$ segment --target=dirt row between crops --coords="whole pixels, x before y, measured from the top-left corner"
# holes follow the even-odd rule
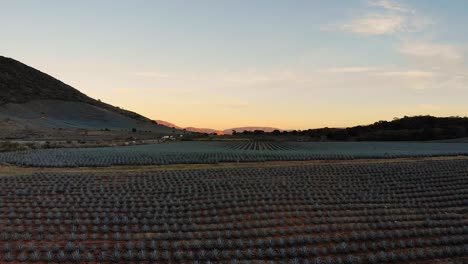
[[[160,165],[139,165],[126,166],[94,167],[60,168],[25,167],[7,164],[0,165],[0,176],[19,175],[41,172],[53,172],[57,173],[64,172],[90,172],[94,173],[129,172],[153,171],[168,170],[188,170],[214,168],[245,168],[254,167],[258,168],[263,167],[288,166],[306,166],[315,165],[338,164],[358,164],[381,163],[411,162],[430,161],[457,160],[468,160],[468,156],[440,156],[436,157],[422,157],[414,158],[410,157],[402,158],[359,159],[349,160],[320,160],[298,161],[276,161],[254,162],[232,162],[212,164],[182,164]]]

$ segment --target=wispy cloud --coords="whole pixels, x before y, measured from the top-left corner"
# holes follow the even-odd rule
[[[422,30],[432,23],[432,20],[424,16],[419,15],[412,9],[402,4],[387,0],[382,0],[378,1],[372,1],[368,3],[368,7],[376,7],[379,9],[364,10],[361,15],[350,20],[351,21],[344,22],[336,26],[321,27],[325,30],[336,29],[343,31],[364,35],[375,35],[392,34],[402,32],[417,32]]]
[[[373,72],[379,69],[375,68],[376,67],[361,67],[357,66],[355,67],[336,67],[321,69],[315,71],[318,73],[362,73]]]
[[[412,69],[391,68],[387,67],[338,67],[334,68],[327,68],[314,71],[318,73],[339,74],[364,74],[368,76],[383,76],[404,77],[422,77],[424,78],[429,77],[433,77],[437,74],[431,71]]]
[[[424,85],[424,87],[433,87],[431,88],[447,91],[468,91],[468,69],[466,65],[466,59],[464,55],[465,47],[453,44],[441,43],[425,40],[404,40],[399,47],[398,51],[409,59],[409,62],[417,66],[423,71],[435,72],[431,77],[431,82]]]
[[[165,73],[158,72],[154,72],[147,71],[143,72],[135,72],[131,74],[139,77],[143,77],[160,78],[170,78],[171,76]]]
[[[367,35],[378,35],[397,32],[403,30],[405,26],[405,18],[401,16],[396,15],[384,14],[369,14],[362,18],[358,18],[351,21],[340,26],[340,30],[344,31]]]
[[[196,101],[191,104],[198,107],[202,106],[204,107],[223,108],[241,108],[248,107],[249,105],[249,103],[245,101],[212,101],[206,102]]]
[[[216,95],[220,89],[227,89],[243,94],[259,93],[267,91],[280,94],[287,91],[311,92],[324,89],[329,91],[343,89],[379,89],[389,91],[397,87],[403,90],[419,90],[440,89],[451,90],[468,85],[468,76],[462,72],[462,68],[453,69],[444,67],[440,68],[430,67],[436,62],[430,61],[426,63],[417,63],[406,66],[366,66],[362,65],[337,67],[329,67],[310,69],[258,69],[254,71],[248,70],[239,70],[203,72],[160,73],[164,75],[179,77],[176,78],[148,80],[154,88],[161,87],[167,94],[166,87],[175,87],[180,90],[190,84],[191,90]],[[238,101],[227,99],[217,99],[209,102],[201,101],[194,104],[224,107],[246,107],[250,104],[245,101]]]
[[[402,71],[385,71],[378,73],[381,75],[386,76],[390,76],[409,77],[424,77],[422,78],[429,77],[434,77],[436,74],[434,72],[418,70],[406,70]]]
[[[463,53],[460,48],[454,45],[446,44],[442,44],[425,41],[404,41],[399,49],[400,52],[407,55],[420,58],[435,58],[447,60],[461,60],[463,57]]]
[[[407,12],[414,13],[416,12],[403,4],[392,1],[386,0],[378,0],[376,1],[371,1],[370,0],[369,5],[378,7],[386,9],[392,11],[407,13]]]

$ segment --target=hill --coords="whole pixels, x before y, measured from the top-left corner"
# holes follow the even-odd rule
[[[324,128],[303,130],[285,131],[278,133],[268,133],[265,135],[276,136],[301,137],[304,139],[313,140],[354,141],[425,141],[455,139],[468,137],[468,117],[445,117],[423,116],[416,116],[410,117],[406,116],[404,117],[395,119],[391,121],[379,121],[369,125],[358,126],[345,128]],[[460,140],[451,140],[457,142]]]
[[[9,127],[15,130],[24,130],[41,131],[55,129],[76,129],[128,131],[135,130],[167,134],[171,133],[172,129],[162,125],[158,125],[153,121],[136,113],[122,109],[89,97],[76,89],[58,80],[53,77],[13,59],[0,56],[0,116],[1,122],[0,127]]]
[[[417,116],[398,118],[391,121],[379,121],[367,126],[359,126],[343,129],[349,137],[353,137],[359,140],[386,140],[390,141],[401,140],[438,140],[459,138],[468,136],[468,117],[436,117],[427,115],[425,116]]]

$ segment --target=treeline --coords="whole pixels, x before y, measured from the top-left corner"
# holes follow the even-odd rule
[[[367,126],[359,126],[344,128],[326,128],[304,130],[282,131],[276,130],[270,133],[259,130],[232,133],[236,136],[278,136],[301,137],[306,137],[311,140],[324,141],[324,140],[343,141],[414,141],[437,140],[450,139],[468,137],[468,117],[444,117],[422,116],[414,116],[410,117],[406,116],[402,118],[396,118],[391,121],[379,121]]]

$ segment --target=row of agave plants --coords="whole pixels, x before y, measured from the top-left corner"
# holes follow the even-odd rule
[[[67,263],[208,263],[269,262],[292,263],[383,263],[446,262],[463,263],[468,257],[468,221],[466,217],[466,203],[468,196],[468,161],[462,160],[387,163],[363,163],[251,168],[232,168],[131,172],[73,173],[36,173],[28,175],[0,177],[0,262]]]

